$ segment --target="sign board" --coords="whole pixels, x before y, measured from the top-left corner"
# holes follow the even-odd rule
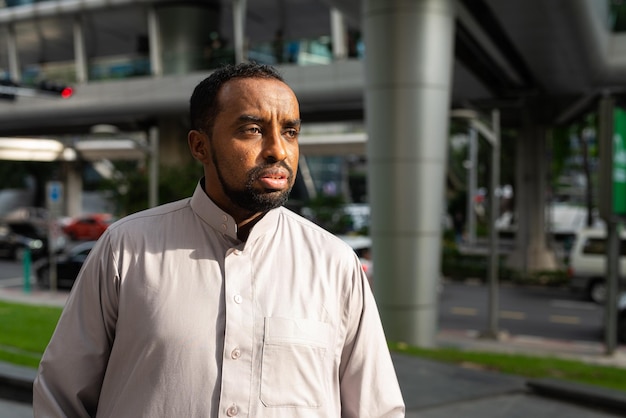
[[[626,110],[615,106],[613,98],[608,97],[600,99],[598,142],[599,142],[598,203],[599,214],[605,221],[610,222],[626,217]]]
[[[50,212],[51,217],[54,218],[59,217],[62,213],[62,207],[64,200],[64,195],[63,184],[58,181],[49,181],[46,185],[46,204],[47,208]]]
[[[626,110],[616,107],[613,114],[614,123],[613,144],[612,197],[613,195],[612,204],[613,213],[619,216],[626,216]]]

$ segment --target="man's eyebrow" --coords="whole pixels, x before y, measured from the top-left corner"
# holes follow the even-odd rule
[[[243,114],[238,117],[238,121],[241,122],[261,122],[264,120],[260,117],[256,116],[247,114]]]
[[[288,126],[300,126],[302,121],[300,120],[302,119],[289,119],[285,121],[284,121],[283,125]]]
[[[260,123],[264,121],[264,119],[258,116],[248,114],[244,114],[239,116],[237,119],[240,122],[249,122]],[[283,125],[288,126],[300,126],[302,122],[301,119],[288,119],[284,121],[283,120]]]

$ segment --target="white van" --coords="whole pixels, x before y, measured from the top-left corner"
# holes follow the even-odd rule
[[[607,273],[606,252],[607,254],[606,233],[605,229],[593,228],[595,229],[582,229],[577,234],[570,254],[568,266],[568,275],[570,279],[570,287],[576,291],[582,292],[591,300],[598,303],[603,303],[606,297],[606,290],[605,277]],[[620,243],[620,253],[619,268],[620,286],[626,285],[626,234],[622,232]]]

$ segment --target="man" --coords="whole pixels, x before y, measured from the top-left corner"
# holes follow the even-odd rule
[[[404,417],[404,406],[373,297],[355,253],[338,238],[282,207],[293,185],[298,162],[299,106],[295,95],[273,68],[252,63],[219,69],[196,87],[190,102],[192,128],[187,137],[192,155],[203,164],[204,176],[192,197],[125,217],[107,229],[85,263],[42,360],[34,386],[34,410],[37,417],[246,417]]]

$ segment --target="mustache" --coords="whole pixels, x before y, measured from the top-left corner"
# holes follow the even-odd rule
[[[293,178],[294,172],[292,168],[284,161],[280,161],[275,163],[268,163],[257,166],[248,171],[248,178],[250,182],[254,181],[261,176],[263,172],[269,169],[273,169],[280,168],[286,170],[289,174],[288,178],[290,179]]]

